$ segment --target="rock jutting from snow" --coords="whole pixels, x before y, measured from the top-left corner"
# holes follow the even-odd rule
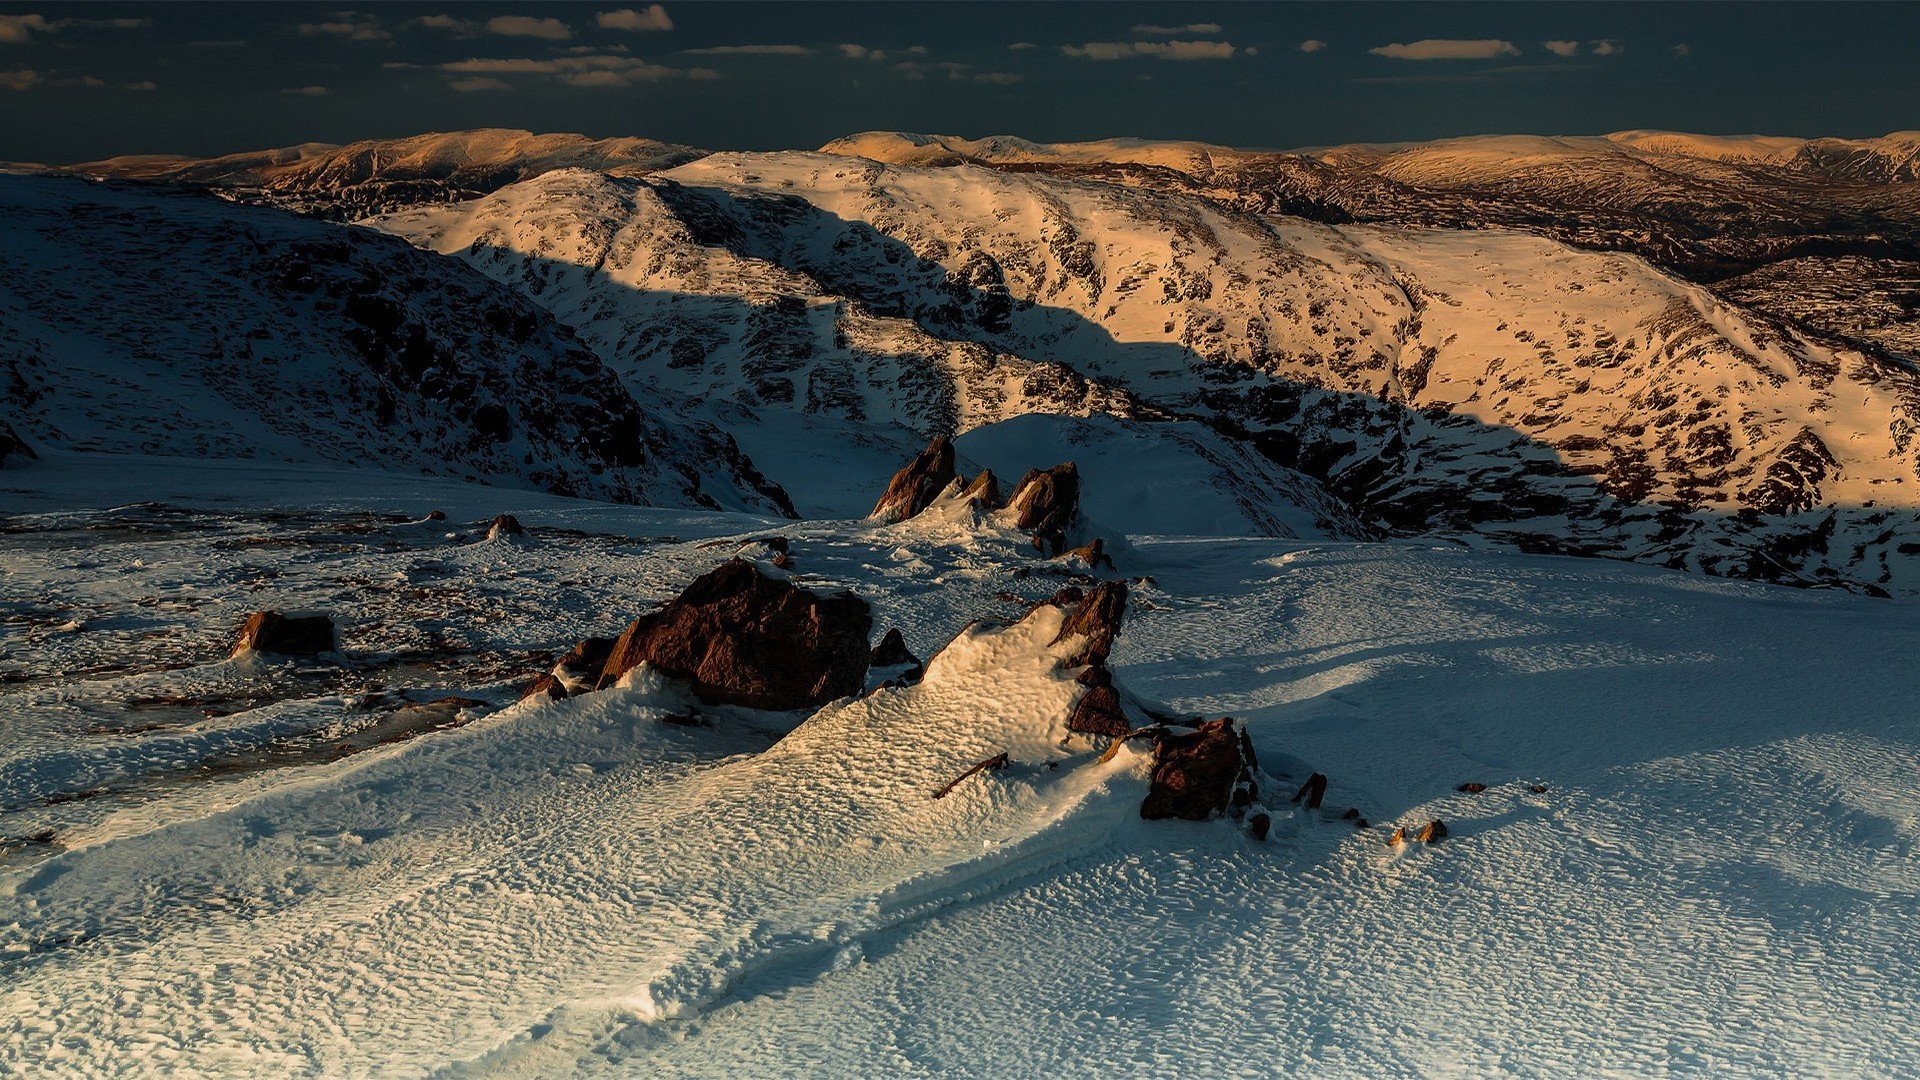
[[[1066,533],[1077,517],[1079,494],[1079,479],[1076,463],[1069,461],[1045,470],[1031,469],[1016,486],[1006,505],[1016,513],[1015,527],[1032,535],[1036,547],[1049,556],[1057,556],[1065,550]]]
[[[918,514],[934,501],[956,479],[954,447],[946,436],[936,436],[914,460],[896,472],[870,515],[872,519],[889,523],[904,521]]]
[[[1061,668],[1076,668],[1091,664],[1104,664],[1123,621],[1127,595],[1127,586],[1120,582],[1101,582],[1084,594],[1077,590],[1062,590],[1054,602],[1076,602],[1077,606],[1068,616],[1055,638],[1056,643],[1077,635],[1084,638],[1081,645],[1060,662]]]
[[[1070,550],[1065,553],[1064,558],[1071,560],[1077,559],[1090,570],[1106,569],[1112,571],[1118,571],[1111,557],[1106,553],[1104,539],[1096,537],[1087,544]]]
[[[1254,775],[1257,761],[1249,738],[1237,722],[1224,718],[1203,723],[1189,732],[1167,731],[1156,740],[1148,794],[1139,808],[1144,819],[1207,820],[1244,809],[1257,795]]]
[[[1067,723],[1068,730],[1078,733],[1116,738],[1124,737],[1132,728],[1123,710],[1118,690],[1114,686],[1111,672],[1102,663],[1086,667],[1077,680],[1088,687],[1076,703]]]
[[[612,651],[614,639],[602,637],[589,637],[576,644],[555,663],[554,667],[534,680],[522,693],[521,699],[542,696],[552,699],[560,699],[591,690]]]
[[[504,513],[496,516],[490,523],[487,534],[487,539],[494,539],[511,536],[519,536],[524,534],[524,529],[514,515]]]
[[[17,458],[32,460],[38,456],[33,450],[14,430],[9,424],[0,420],[0,466],[4,466],[10,459]]]
[[[883,636],[879,644],[870,652],[869,668],[878,669],[904,667],[909,668],[898,677],[906,681],[916,681],[924,672],[924,664],[908,649],[899,628],[891,628]]]
[[[312,655],[333,651],[335,647],[335,629],[331,619],[324,615],[290,617],[275,611],[268,610],[252,613],[242,627],[232,651],[233,656],[256,652],[284,655]]]
[[[686,680],[702,702],[778,711],[815,707],[861,692],[868,667],[871,616],[867,603],[850,593],[817,594],[764,575],[751,564],[737,558],[695,580],[679,596],[632,623],[615,643],[595,687],[610,686],[643,662],[671,677]]]
[[[991,471],[985,469],[965,485],[961,493],[961,498],[986,511],[997,509],[1001,506],[998,480]]]

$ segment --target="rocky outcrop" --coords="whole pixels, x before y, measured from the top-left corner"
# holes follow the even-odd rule
[[[1036,547],[1052,557],[1065,551],[1065,537],[1078,515],[1079,479],[1076,464],[1070,461],[1045,470],[1031,469],[1015,487],[1007,506],[1016,513],[1015,527],[1032,535]]]
[[[312,655],[333,651],[335,647],[335,629],[332,620],[324,615],[290,617],[275,611],[268,610],[254,613],[244,622],[232,651],[233,656],[256,652],[285,655]]]
[[[1077,590],[1065,590],[1054,600],[1077,603],[1054,638],[1056,643],[1075,637],[1083,639],[1078,647],[1060,662],[1061,668],[1075,668],[1091,664],[1103,665],[1110,652],[1124,616],[1128,588],[1121,582],[1102,582],[1084,594]]]
[[[635,621],[615,643],[595,687],[609,686],[638,664],[646,663],[669,676],[687,681],[695,695],[705,702],[769,710],[812,708],[861,691],[868,666],[871,617],[867,604],[850,593],[819,595],[764,575],[751,564],[736,558],[693,582],[677,598]]]
[[[615,639],[600,637],[589,637],[578,643],[558,660],[552,669],[535,679],[522,693],[521,699],[540,697],[557,700],[592,690],[612,651]]]
[[[14,430],[10,425],[0,420],[0,466],[4,466],[11,461],[22,459],[36,459],[38,455],[32,449]]]
[[[870,654],[868,663],[871,669],[906,668],[896,678],[904,682],[917,681],[924,673],[924,665],[908,648],[898,628],[890,628]]]
[[[524,529],[515,516],[505,513],[496,516],[490,523],[487,534],[487,539],[494,539],[524,535]]]
[[[1067,724],[1069,730],[1081,734],[1118,738],[1125,736],[1132,727],[1124,713],[1118,691],[1113,684],[1111,672],[1103,665],[1091,665],[1086,668],[1077,680],[1088,687],[1076,703]]]
[[[1250,740],[1237,722],[1225,718],[1204,723],[1188,732],[1167,732],[1156,739],[1149,791],[1139,810],[1144,819],[1206,820],[1244,810],[1257,795],[1255,780],[1256,759]]]
[[[964,486],[961,497],[980,509],[990,511],[999,508],[1001,504],[998,480],[990,470],[984,470]]]
[[[1070,561],[1076,560],[1091,570],[1105,569],[1112,571],[1117,569],[1111,557],[1106,553],[1104,539],[1096,537],[1087,544],[1067,551],[1064,558]]]
[[[954,449],[950,439],[939,435],[911,462],[896,473],[870,515],[871,519],[889,523],[907,520],[927,508],[956,478]]]

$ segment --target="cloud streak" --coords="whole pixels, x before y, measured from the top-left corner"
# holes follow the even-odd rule
[[[1090,42],[1079,45],[1066,45],[1061,47],[1061,52],[1068,57],[1082,58],[1094,61],[1111,61],[1147,57],[1171,61],[1216,60],[1230,59],[1238,52],[1232,44],[1222,41]]]
[[[1196,23],[1180,26],[1135,25],[1130,29],[1134,34],[1149,37],[1177,37],[1183,35],[1216,35],[1222,32],[1223,28],[1220,24],[1210,23]]]
[[[1409,43],[1394,43],[1369,49],[1370,54],[1397,59],[1418,61],[1435,60],[1487,59],[1520,55],[1520,50],[1509,41],[1495,39],[1424,39]]]
[[[528,37],[546,40],[566,40],[572,38],[572,31],[566,24],[557,19],[522,16],[497,16],[487,20],[486,29],[491,33],[503,36]]]
[[[601,28],[634,32],[658,32],[673,31],[674,24],[661,4],[655,3],[643,9],[622,9],[596,13],[596,25]]]
[[[706,56],[733,55],[760,55],[799,56],[810,55],[813,50],[805,46],[793,44],[751,44],[743,45],[718,46],[683,50],[683,55]]]
[[[567,85],[584,88],[619,88],[680,78],[700,80],[721,78],[720,73],[706,68],[685,69],[651,63],[635,57],[611,54],[586,54],[541,59],[527,58],[473,58],[441,64],[438,69],[453,75],[485,77],[497,82],[496,76],[542,76]],[[455,88],[471,91],[502,88],[476,84],[470,79],[455,80],[468,86]]]

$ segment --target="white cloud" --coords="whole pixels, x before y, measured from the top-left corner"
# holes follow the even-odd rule
[[[1165,42],[1090,42],[1077,46],[1073,45],[1061,46],[1064,55],[1098,61],[1109,61],[1142,57],[1154,57],[1164,60],[1184,61],[1189,60],[1228,59],[1235,55],[1236,48],[1228,42],[1194,41],[1169,41]]]
[[[623,9],[596,13],[596,23],[600,28],[638,32],[655,31],[670,31],[674,29],[674,24],[661,4],[655,3],[641,10]]]
[[[522,16],[497,16],[487,20],[486,29],[491,33],[502,36],[529,37],[550,40],[565,40],[572,37],[572,32],[566,24],[557,19]]]
[[[789,44],[758,44],[709,47],[683,50],[684,55],[776,55],[791,56],[810,55],[812,50],[805,46]]]
[[[1009,50],[1018,51],[1030,50],[1037,47],[1034,43],[1022,41],[1013,43],[1008,46]]]
[[[1317,39],[1309,39],[1299,43],[1297,47],[1298,51],[1305,53],[1316,53],[1324,50],[1328,46],[1325,41]]]
[[[376,19],[350,12],[339,12],[334,21],[318,23],[300,23],[297,29],[301,34],[309,36],[331,36],[353,41],[388,41],[392,35],[378,25]]]
[[[449,80],[448,86],[455,91],[464,93],[511,90],[511,85],[503,80],[486,76],[472,76]]]
[[[1385,57],[1409,60],[1482,59],[1520,55],[1520,50],[1508,41],[1492,39],[1423,39],[1407,44],[1395,43],[1370,49],[1370,53]]]
[[[1570,57],[1577,54],[1580,42],[1571,40],[1549,40],[1542,43],[1544,48],[1554,55],[1562,57]]]
[[[1176,37],[1184,34],[1201,35],[1216,35],[1222,32],[1223,28],[1220,24],[1210,23],[1195,23],[1179,26],[1134,25],[1131,29],[1134,34],[1151,37]]]
[[[1607,56],[1616,55],[1625,51],[1623,45],[1616,40],[1608,39],[1602,39],[1590,42],[1592,54],[1599,56]]]
[[[444,31],[468,37],[479,32],[480,24],[475,21],[444,14],[417,17],[407,25]]]
[[[16,91],[23,91],[43,81],[43,77],[36,71],[35,70],[0,71],[0,88]]]
[[[279,92],[284,95],[289,95],[315,97],[324,96],[330,93],[328,87],[317,85],[310,85],[302,87],[292,87],[283,89]]]
[[[1692,51],[1690,45],[1682,43],[1671,46],[1671,52],[1677,58],[1683,58],[1691,55]]]

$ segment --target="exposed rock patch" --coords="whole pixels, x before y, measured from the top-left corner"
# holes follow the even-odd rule
[[[954,449],[950,440],[944,436],[936,436],[915,459],[896,473],[869,516],[876,520],[892,523],[906,520],[918,514],[934,501],[956,478]]]
[[[1059,662],[1062,668],[1073,668],[1093,664],[1104,664],[1123,620],[1127,596],[1126,584],[1118,582],[1102,582],[1083,595],[1076,589],[1063,590],[1055,599],[1056,604],[1071,593],[1078,605],[1064,622],[1055,639],[1056,643],[1075,636],[1083,637],[1084,641],[1073,653]]]
[[[1237,722],[1225,718],[1204,723],[1189,732],[1168,732],[1157,738],[1148,793],[1139,810],[1144,819],[1207,820],[1244,809],[1257,795],[1254,776],[1256,761],[1250,740]]]
[[[1008,501],[1008,508],[1016,513],[1015,527],[1033,535],[1035,546],[1052,557],[1064,552],[1066,534],[1078,515],[1079,479],[1075,463],[1070,461],[1045,470],[1031,469],[1016,486]]]
[[[253,613],[243,624],[231,654],[237,656],[250,652],[260,652],[284,655],[312,655],[333,651],[335,647],[335,630],[332,620],[324,615],[291,617],[270,610]]]
[[[878,669],[904,667],[908,669],[897,677],[906,682],[917,681],[924,673],[924,665],[908,648],[898,628],[890,628],[870,653],[868,663],[870,668]]]
[[[867,604],[850,593],[819,595],[761,574],[753,565],[736,558],[693,582],[680,596],[634,622],[615,643],[595,686],[606,687],[643,661],[669,676],[688,681],[694,693],[704,702],[780,711],[818,706],[861,691],[868,666],[871,617]]]
[[[540,695],[550,699],[560,699],[592,690],[612,651],[615,639],[600,637],[589,637],[578,643],[558,660],[552,669],[535,679],[521,694],[522,700]]]
[[[493,519],[489,526],[487,534],[487,539],[495,539],[504,537],[524,535],[524,529],[513,514],[500,514]]]

